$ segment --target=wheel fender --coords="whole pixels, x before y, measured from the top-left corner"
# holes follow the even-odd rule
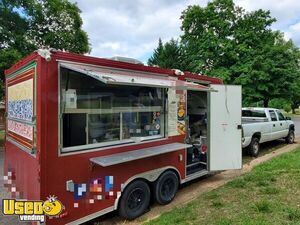
[[[129,184],[133,181],[137,179],[141,179],[145,180],[149,182],[153,182],[158,179],[158,178],[161,174],[167,170],[175,170],[178,176],[179,176],[179,180],[180,182],[181,181],[181,177],[179,172],[175,167],[167,166],[168,167],[164,167],[153,170],[148,171],[143,173],[137,174],[131,177],[127,180],[121,186],[121,194],[117,196],[114,203],[114,207],[115,211],[118,207],[118,204],[121,197],[122,193]]]
[[[261,133],[259,132],[255,132],[252,136],[252,140],[254,138],[258,138],[259,142],[261,138]]]

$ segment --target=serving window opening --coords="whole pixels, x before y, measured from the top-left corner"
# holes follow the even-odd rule
[[[193,145],[193,147],[187,149],[187,159],[186,174],[190,175],[203,170],[207,170],[207,152],[208,148],[207,143],[207,137],[208,131],[207,122],[208,106],[207,101],[208,97],[207,96],[208,92],[198,91],[191,91],[187,90],[187,111],[188,131],[187,133],[186,142]]]
[[[61,67],[60,70],[60,121],[61,135],[60,139],[63,152],[73,151],[98,147],[117,145],[121,144],[145,141],[165,137],[165,88],[155,87],[124,85],[110,84],[104,83],[92,77],[82,73]]]

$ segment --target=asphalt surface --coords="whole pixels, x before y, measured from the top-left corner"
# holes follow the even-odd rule
[[[292,119],[295,124],[295,133],[296,137],[300,137],[300,117],[295,117]]]
[[[0,147],[0,206],[1,210],[0,215],[0,224],[7,225],[26,225],[30,223],[20,222],[17,216],[4,216],[2,213],[2,199],[11,197],[9,193],[7,193],[4,189],[3,170],[4,152],[2,147]],[[300,138],[300,117],[296,117],[292,119],[295,124],[295,133],[296,137]]]

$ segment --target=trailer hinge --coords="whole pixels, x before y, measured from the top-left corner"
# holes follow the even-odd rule
[[[36,122],[36,116],[32,116],[32,122]]]
[[[36,152],[36,147],[33,147],[31,150],[31,154],[35,154]]]

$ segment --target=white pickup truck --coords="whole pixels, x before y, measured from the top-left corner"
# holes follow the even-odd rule
[[[247,149],[249,154],[256,157],[259,152],[259,147],[260,143],[271,141],[284,138],[287,143],[294,143],[295,133],[294,135],[295,127],[293,122],[290,117],[285,117],[278,109],[270,108],[242,108],[242,147]]]

